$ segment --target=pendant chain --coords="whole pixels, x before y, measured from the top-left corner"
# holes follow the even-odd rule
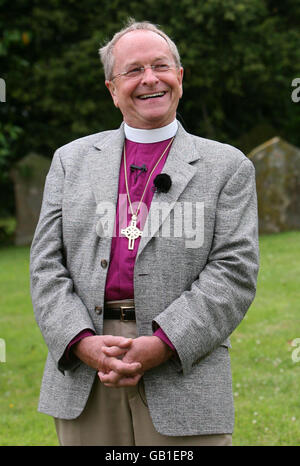
[[[161,160],[170,146],[174,139],[174,137],[173,137],[159,158],[152,170],[149,176],[144,189],[142,196],[135,213],[133,211],[132,205],[129,193],[127,177],[126,159],[126,155],[125,144],[124,145],[124,161],[125,179],[126,189],[132,215],[136,215],[137,216],[139,210],[146,191],[148,185],[151,177],[154,171]]]
[[[130,224],[127,228],[121,230],[121,234],[125,236],[128,240],[128,249],[133,251],[134,247],[135,241],[138,237],[142,236],[142,231],[136,226],[137,220],[137,216],[148,185],[151,177],[154,171],[174,139],[173,137],[159,158],[152,170],[147,180],[142,196],[135,213],[133,211],[132,205],[129,192],[128,185],[127,175],[126,160],[126,156],[125,143],[124,146],[124,161],[125,179],[126,189],[131,211],[132,216]]]

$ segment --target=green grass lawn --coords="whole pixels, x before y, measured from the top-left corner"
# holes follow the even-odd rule
[[[292,232],[278,235],[260,237],[261,265],[258,283],[257,296],[246,317],[231,337],[232,346],[231,353],[236,420],[233,445],[300,445],[300,396],[299,392],[300,372],[300,362],[293,362],[292,353],[295,349],[290,343],[300,335],[300,232]],[[0,363],[0,445],[57,445],[56,435],[52,418],[37,412],[37,407],[40,385],[46,354],[46,348],[33,316],[29,290],[29,248],[23,247],[0,248],[0,338],[4,339],[6,344],[6,362]]]

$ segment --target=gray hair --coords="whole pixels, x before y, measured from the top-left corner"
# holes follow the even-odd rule
[[[144,30],[151,31],[159,35],[165,39],[169,47],[174,59],[176,66],[179,67],[181,66],[180,56],[177,48],[175,44],[160,28],[153,24],[147,21],[140,22],[136,22],[133,18],[130,18],[126,26],[114,35],[112,39],[105,45],[99,49],[100,56],[104,69],[105,79],[110,81],[113,75],[114,59],[113,50],[116,43],[122,36],[129,32],[136,30]]]

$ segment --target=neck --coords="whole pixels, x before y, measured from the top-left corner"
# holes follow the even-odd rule
[[[153,143],[163,141],[174,137],[177,131],[178,127],[178,123],[175,118],[171,123],[165,126],[160,128],[148,129],[144,129],[134,128],[129,126],[125,123],[124,127],[125,135],[126,139],[138,143]]]

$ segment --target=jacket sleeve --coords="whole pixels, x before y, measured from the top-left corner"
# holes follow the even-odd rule
[[[241,321],[255,297],[257,276],[259,264],[258,235],[257,204],[254,166],[248,159],[244,159],[229,179],[219,194],[216,213],[214,236],[211,248],[206,265],[192,285],[190,289],[185,291],[153,320],[153,329],[158,324],[175,346],[180,362],[180,369],[185,374],[189,373],[197,362],[224,342],[230,335]]]
[[[61,365],[60,361],[70,341],[83,330],[88,328],[94,331],[94,326],[86,307],[78,295],[74,292],[72,279],[67,269],[64,254],[62,226],[62,205],[64,186],[64,170],[58,149],[54,155],[46,180],[40,216],[31,247],[30,256],[30,275],[31,295],[35,317],[51,355],[60,371],[75,368],[79,361],[75,361],[68,366]]]

